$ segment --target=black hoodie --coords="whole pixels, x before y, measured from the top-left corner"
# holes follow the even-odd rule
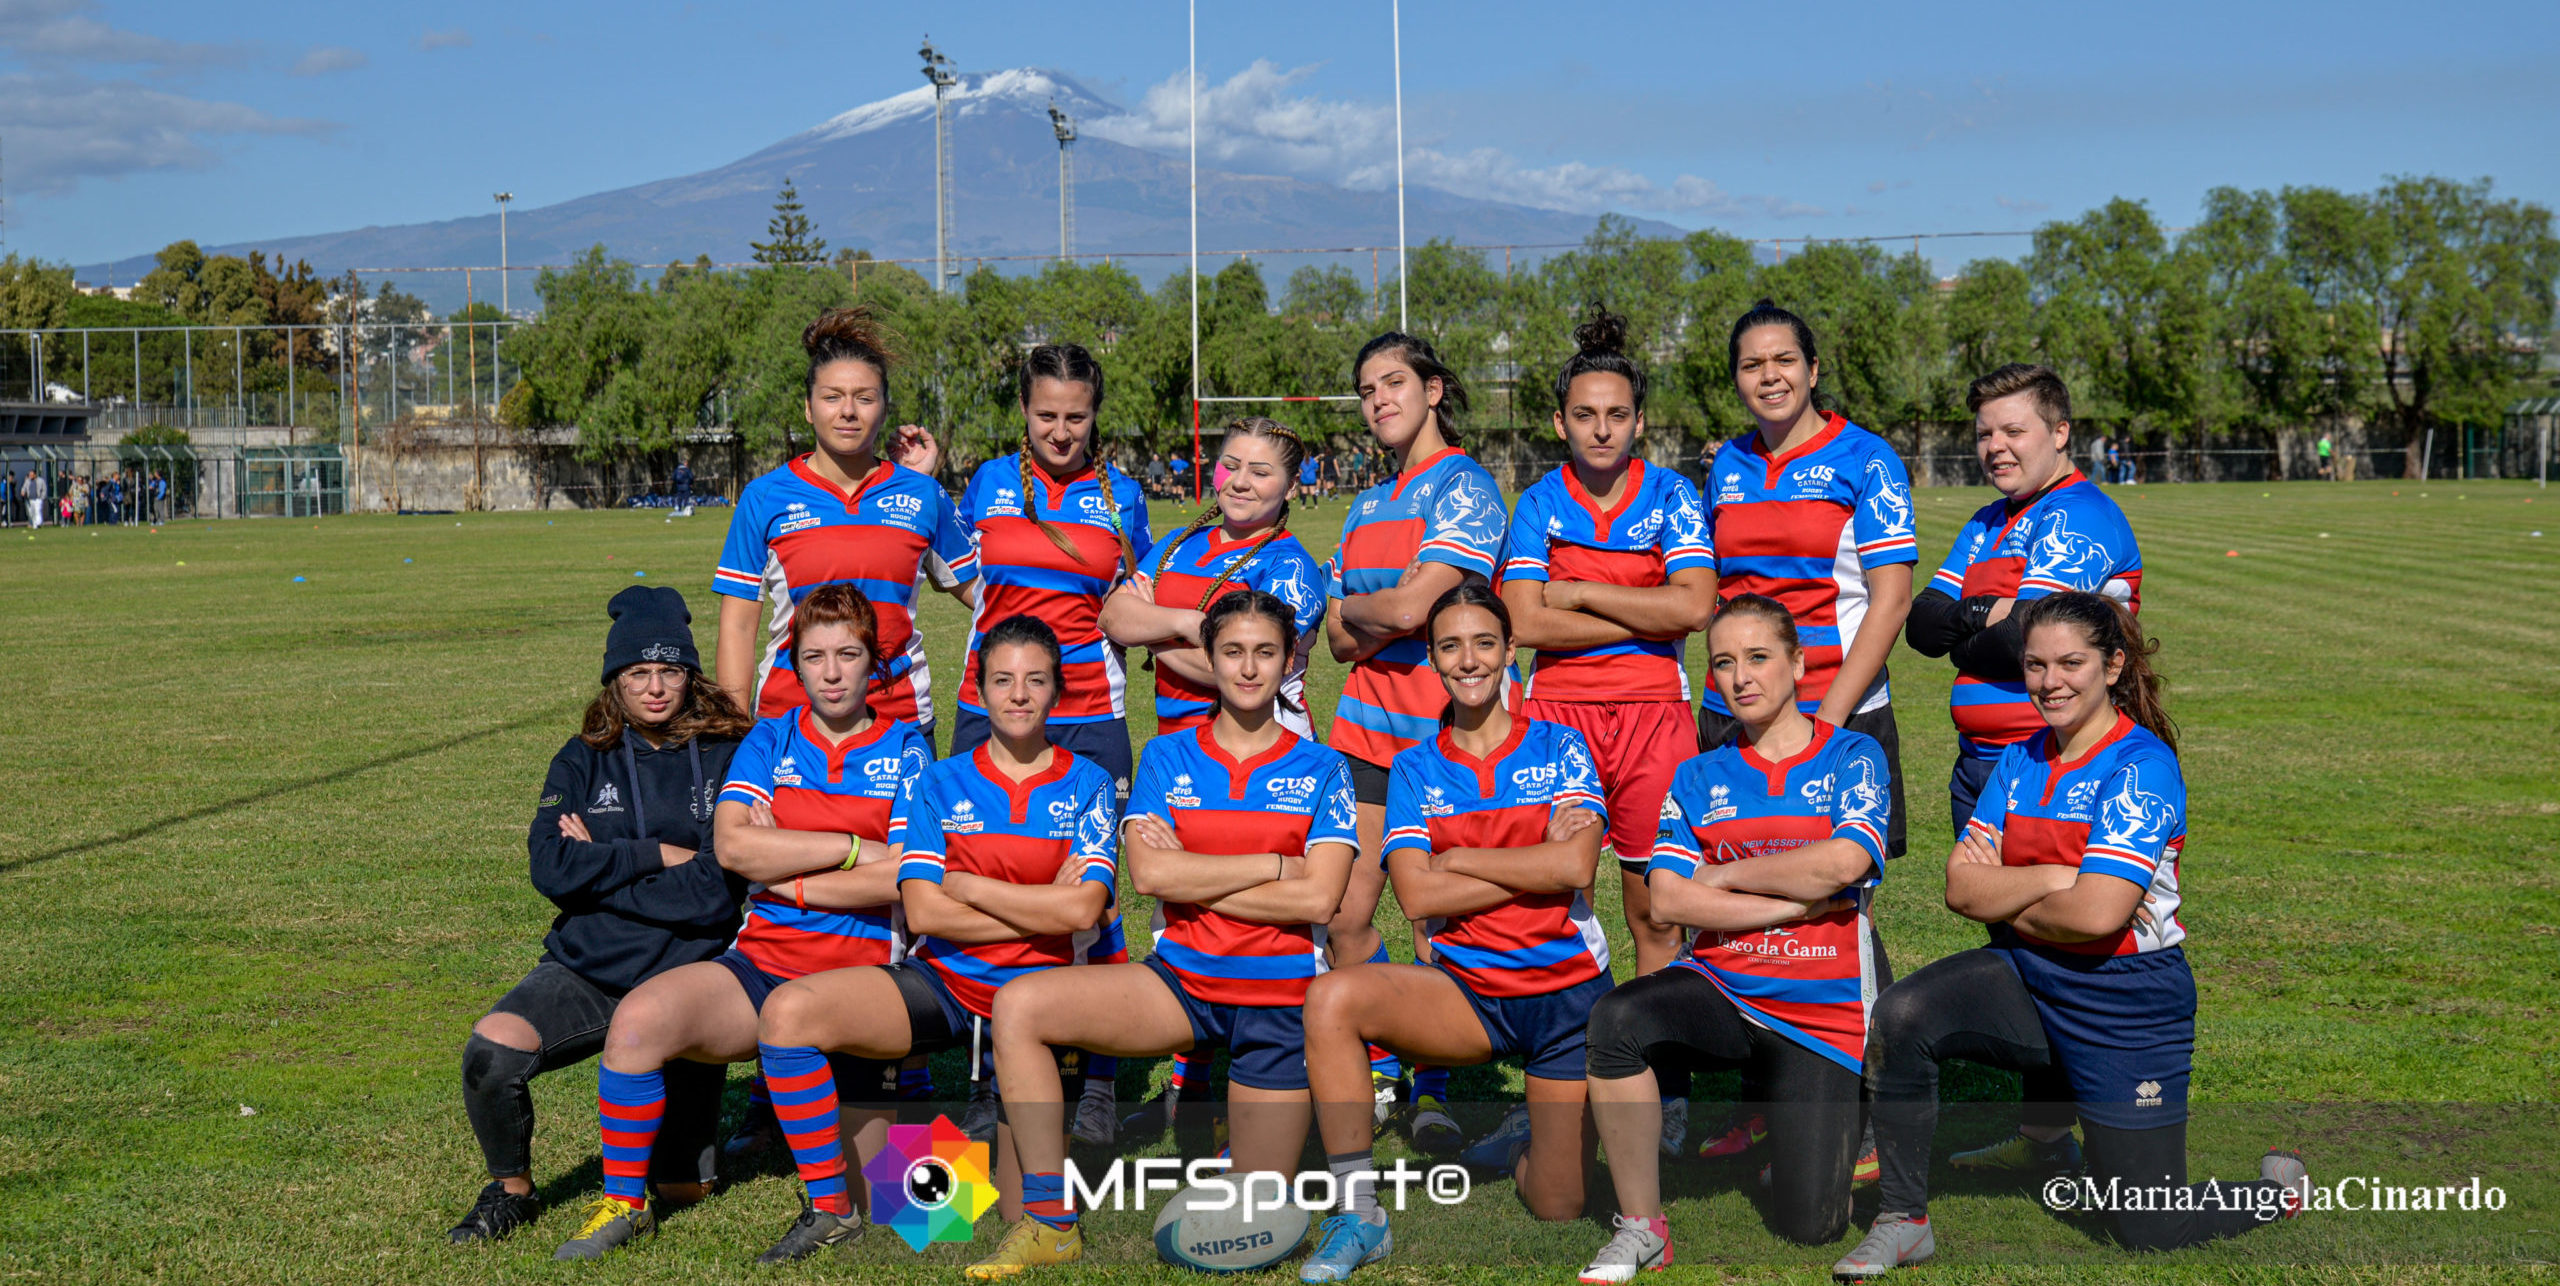
[[[660,749],[627,734],[614,748],[598,752],[576,737],[566,743],[550,765],[528,838],[531,883],[559,908],[544,943],[545,955],[616,995],[669,968],[713,958],[725,950],[739,929],[746,884],[723,871],[712,853],[712,812],[737,742],[699,741]],[[580,842],[561,836],[558,821],[565,812],[579,815],[593,840]],[[696,858],[672,868],[662,862],[660,843],[695,850]]]

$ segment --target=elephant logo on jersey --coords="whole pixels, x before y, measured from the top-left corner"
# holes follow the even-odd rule
[[[920,778],[926,769],[928,761],[927,752],[920,747],[911,747],[901,755],[901,770],[903,778],[910,780]]]
[[[1883,459],[1870,459],[1866,467],[1866,476],[1873,494],[1867,502],[1876,519],[1882,524],[1886,535],[1898,536],[1912,534],[1912,508],[1906,486],[1894,480]]]
[[[1084,811],[1077,820],[1075,831],[1075,846],[1078,852],[1088,855],[1097,855],[1107,860],[1114,851],[1114,813],[1107,798],[1093,807]]]
[[[1872,760],[1858,758],[1851,760],[1849,767],[1850,781],[1841,788],[1841,807],[1849,818],[1872,822],[1886,813],[1889,807],[1889,791],[1877,779],[1876,764]]]
[[[2100,843],[2110,847],[2126,847],[2162,838],[2171,821],[2169,804],[2164,798],[2141,788],[2137,769],[2127,768],[2121,789],[2101,806],[2099,819]]]
[[[1666,522],[1676,542],[1685,543],[1691,541],[1703,543],[1705,528],[1705,519],[1699,499],[1693,490],[1684,486],[1677,489]]]
[[[1564,741],[1562,760],[1562,778],[1558,785],[1561,791],[1579,791],[1595,796],[1600,794],[1596,769],[1585,746],[1578,737]]]
[[[1267,591],[1289,605],[1301,618],[1315,614],[1317,598],[1312,589],[1305,581],[1300,567],[1292,564],[1277,573],[1269,583]]]
[[[2115,564],[2111,552],[2103,543],[2089,537],[2076,537],[2059,521],[2035,542],[2029,557],[2025,577],[2072,585],[2096,585]]]
[[[1348,832],[1356,828],[1356,812],[1353,793],[1347,788],[1347,779],[1337,776],[1334,780],[1334,788],[1328,793],[1325,809],[1325,822],[1328,827],[1340,831]]]
[[[1440,528],[1471,528],[1478,523],[1482,512],[1488,507],[1488,498],[1480,494],[1477,488],[1458,481],[1448,488],[1438,516]],[[1417,500],[1427,501],[1429,496],[1427,487]]]

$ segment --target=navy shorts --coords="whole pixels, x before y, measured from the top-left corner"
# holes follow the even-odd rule
[[[1102,767],[1113,780],[1118,801],[1125,808],[1133,772],[1133,758],[1125,717],[1078,723],[1049,722],[1046,733],[1050,742]],[[952,744],[948,757],[960,757],[985,743],[992,733],[988,716],[962,708],[957,712]]]
[[[899,1099],[900,1060],[879,1061],[832,1053],[827,1057],[834,1073],[840,1099],[857,1103],[891,1104]],[[712,961],[727,968],[739,982],[758,1014],[772,992],[790,980],[770,975],[733,947]]]
[[[1144,963],[1164,981],[1184,1009],[1194,1035],[1194,1051],[1206,1046],[1225,1045],[1230,1055],[1230,1082],[1266,1091],[1302,1091],[1309,1088],[1304,1052],[1303,1008],[1299,1006],[1248,1006],[1200,1001],[1185,990],[1177,974],[1152,957]]]
[[[1587,1035],[1592,1008],[1615,984],[1606,972],[1559,992],[1515,997],[1488,997],[1475,992],[1459,975],[1436,963],[1466,997],[1486,1033],[1495,1059],[1516,1055],[1524,1059],[1526,1076],[1557,1081],[1587,1080],[1586,1061]]]

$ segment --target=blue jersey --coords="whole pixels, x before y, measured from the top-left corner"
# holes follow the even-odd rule
[[[1675,572],[1718,569],[1700,497],[1685,477],[1639,459],[1630,463],[1624,491],[1616,507],[1604,510],[1582,486],[1570,465],[1560,467],[1525,490],[1509,523],[1499,581],[1584,581],[1640,588],[1662,587]],[[1684,639],[1633,638],[1592,648],[1537,652],[1525,696],[1542,700],[1604,702],[1688,700]]]
[[[1127,814],[1155,816],[1169,824],[1184,851],[1202,854],[1303,853],[1319,843],[1358,845],[1355,802],[1347,763],[1339,751],[1285,732],[1274,748],[1240,763],[1219,747],[1209,726],[1153,738],[1143,749],[1133,779]],[[1324,969],[1323,924],[1277,925],[1244,920],[1195,904],[1158,902],[1155,913],[1155,956],[1173,970],[1191,996],[1207,1003],[1270,1007],[1302,1005],[1307,982]]]
[[[1392,766],[1386,803],[1383,857],[1409,851],[1423,856],[1456,848],[1518,849],[1543,843],[1553,815],[1574,808],[1590,810],[1606,826],[1607,816],[1596,766],[1581,733],[1556,723],[1515,717],[1507,740],[1481,761],[1463,751],[1447,731],[1400,754]],[[1608,973],[1610,952],[1583,890],[1517,894],[1502,904],[1435,922],[1430,936],[1435,958],[1480,996],[1501,997],[1553,994]]]
[[[734,753],[721,801],[769,805],[780,829],[845,834],[895,845],[902,842],[912,780],[923,773],[931,752],[913,725],[876,717],[865,730],[831,746],[806,708],[758,721]],[[784,888],[755,887],[735,947],[767,974],[786,979],[837,968],[893,963],[904,949],[894,906],[851,908],[801,907]]]
[[[2143,889],[2149,925],[2137,918],[2114,937],[2079,943],[2046,943],[2021,931],[2018,937],[2034,945],[2081,955],[2115,956],[2167,950],[2182,943],[2186,932],[2176,915],[2181,905],[2178,864],[2186,838],[2186,790],[2174,750],[2119,711],[2116,725],[2100,743],[2076,762],[2055,759],[2050,729],[2004,750],[1985,785],[1968,829],[1998,842],[2004,865],[2063,864],[2125,880]]]
[[[1506,508],[1489,472],[1452,446],[1362,493],[1354,502],[1331,564],[1330,597],[1364,595],[1394,588],[1410,566],[1436,563],[1492,579],[1506,528]],[[1435,734],[1448,697],[1428,663],[1426,643],[1417,632],[1394,640],[1350,670],[1337,707],[1331,742],[1345,753],[1379,765],[1389,765],[1398,752]]]
[[[947,871],[955,870],[1016,884],[1048,885],[1070,862],[1082,868],[1078,879],[1113,886],[1116,875],[1116,787],[1106,770],[1057,747],[1049,768],[1017,782],[995,769],[984,745],[967,754],[933,763],[914,786],[914,801],[909,809],[899,879],[942,883]],[[909,948],[910,958],[935,972],[965,1008],[981,1017],[991,1017],[995,991],[1007,982],[1026,973],[1076,961],[1076,935],[1051,934],[993,943],[966,944],[920,935]]]
[[[1028,614],[1051,626],[1063,650],[1064,687],[1048,719],[1055,724],[1090,723],[1125,717],[1125,675],[1120,649],[1104,637],[1098,621],[1103,600],[1127,567],[1143,565],[1153,544],[1144,493],[1137,483],[1107,464],[1059,481],[1034,468],[1030,472],[1040,524],[1025,507],[1023,458],[1019,452],[986,462],[973,475],[958,506],[961,518],[975,533],[983,584],[967,647],[973,663],[985,628],[1016,614]],[[958,700],[963,711],[984,715],[974,662],[963,675]],[[1063,550],[1051,536],[1052,530],[1071,547]]]
[[[1665,802],[1648,875],[1660,870],[1688,879],[1701,867],[1771,855],[1827,839],[1855,843],[1873,862],[1853,908],[1754,931],[1692,931],[1678,963],[1705,974],[1752,1018],[1803,1047],[1853,1071],[1862,1070],[1869,1010],[1877,990],[1863,890],[1874,886],[1884,874],[1891,805],[1890,768],[1877,742],[1862,734],[1815,720],[1813,738],[1804,749],[1782,761],[1769,761],[1738,740],[1681,764]]]
[[[1151,575],[1153,600],[1158,606],[1204,611],[1219,597],[1244,589],[1267,591],[1288,605],[1294,617],[1292,639],[1306,638],[1322,626],[1325,607],[1325,574],[1294,536],[1264,532],[1233,540],[1214,524],[1158,545],[1143,570]],[[1156,716],[1159,735],[1205,724],[1215,712],[1215,693],[1160,665],[1156,669]],[[1306,652],[1294,650],[1280,691],[1284,708],[1305,713],[1304,680]]]

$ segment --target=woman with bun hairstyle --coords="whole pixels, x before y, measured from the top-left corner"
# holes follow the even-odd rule
[[[1100,458],[1095,448],[1104,390],[1104,371],[1089,351],[1077,344],[1040,344],[1024,357],[1017,380],[1024,425],[1022,449],[979,465],[963,493],[958,511],[975,539],[984,584],[973,620],[952,753],[966,754],[989,736],[988,714],[973,681],[983,627],[1015,614],[1030,615],[1050,626],[1064,651],[1065,686],[1047,724],[1052,742],[1106,769],[1125,798],[1133,764],[1126,725],[1125,674],[1120,648],[1104,635],[1099,618],[1112,587],[1136,571],[1153,546],[1143,487]]]
[[[1882,1165],[1878,1212],[1866,1237],[1833,1267],[1835,1279],[1864,1280],[1931,1257],[1936,1245],[1926,1206],[1941,1062],[1952,1059],[2067,1078],[2084,1133],[2089,1190],[2144,1195],[2109,1215],[2117,1240],[2135,1250],[2167,1250],[2237,1234],[2301,1212],[2310,1177],[2298,1153],[2271,1150],[2261,1158],[2257,1182],[2186,1184],[2185,1134],[2198,993],[2185,955],[2179,863],[2187,835],[2187,791],[2147,641],[2126,605],[2104,594],[2068,589],[2028,601],[2018,613],[2024,688],[2045,728],[2003,750],[1947,863],[1945,904],[1959,915],[1992,927],[1992,944],[1939,959],[1887,989],[1875,1003],[1865,1071]]]
[[[1307,452],[1296,432],[1272,419],[1252,415],[1229,424],[1215,465],[1217,481],[1212,503],[1177,534],[1157,544],[1148,562],[1106,600],[1100,624],[1116,644],[1151,648],[1156,676],[1157,735],[1191,729],[1209,721],[1215,711],[1215,679],[1198,639],[1208,606],[1228,594],[1254,588],[1286,601],[1297,616],[1298,633],[1290,672],[1283,681],[1278,717],[1297,736],[1312,736],[1304,692],[1305,662],[1324,615],[1324,573],[1288,530],[1289,488]]]
[[[751,720],[701,674],[685,600],[672,588],[632,586],[612,597],[601,682],[578,734],[561,747],[546,775],[528,842],[533,886],[557,907],[537,964],[472,1027],[462,1059],[463,1104],[491,1177],[471,1211],[448,1235],[456,1243],[502,1239],[539,1217],[543,1207],[531,1180],[532,1078],[597,1056],[615,1011],[632,990],[663,973],[718,956],[737,930],[745,886],[710,855],[712,799]],[[719,1069],[687,1063],[670,1071],[666,1123],[653,1150],[630,1160],[631,1175],[654,1179],[661,1198],[675,1205],[698,1199],[713,1179],[712,1149],[722,1083]]]
[[[881,666],[865,702],[878,717],[910,723],[932,746],[937,715],[923,641],[914,629],[915,593],[923,580],[975,607],[978,555],[945,490],[930,474],[939,456],[930,436],[910,425],[884,441],[891,403],[889,375],[897,360],[890,339],[864,308],[828,308],[802,333],[807,364],[803,413],[812,430],[815,449],[746,484],[735,508],[713,584],[723,598],[717,663],[720,683],[740,705],[766,718],[803,705],[804,693],[786,647],[797,605],[822,585],[847,584],[858,590],[877,616]],[[773,601],[762,648],[757,639],[758,603]]]
[[[914,726],[877,715],[865,703],[879,671],[877,615],[855,588],[837,583],[813,590],[797,606],[789,638],[789,658],[809,704],[759,721],[739,745],[713,814],[717,861],[727,872],[752,882],[744,924],[726,953],[656,975],[623,1000],[606,1035],[598,1085],[605,1191],[555,1259],[596,1259],[657,1228],[640,1177],[666,1111],[666,1068],[680,1061],[718,1066],[756,1058],[759,1015],[767,997],[790,980],[830,970],[896,963],[904,950],[894,911],[897,863],[911,783],[925,771],[930,752]],[[841,1058],[832,1073],[839,1094],[884,1108],[897,1091],[897,1064]],[[846,1131],[865,1153],[883,1141],[888,1110],[864,1110]],[[857,1222],[825,1229],[841,1241],[860,1232]]]

